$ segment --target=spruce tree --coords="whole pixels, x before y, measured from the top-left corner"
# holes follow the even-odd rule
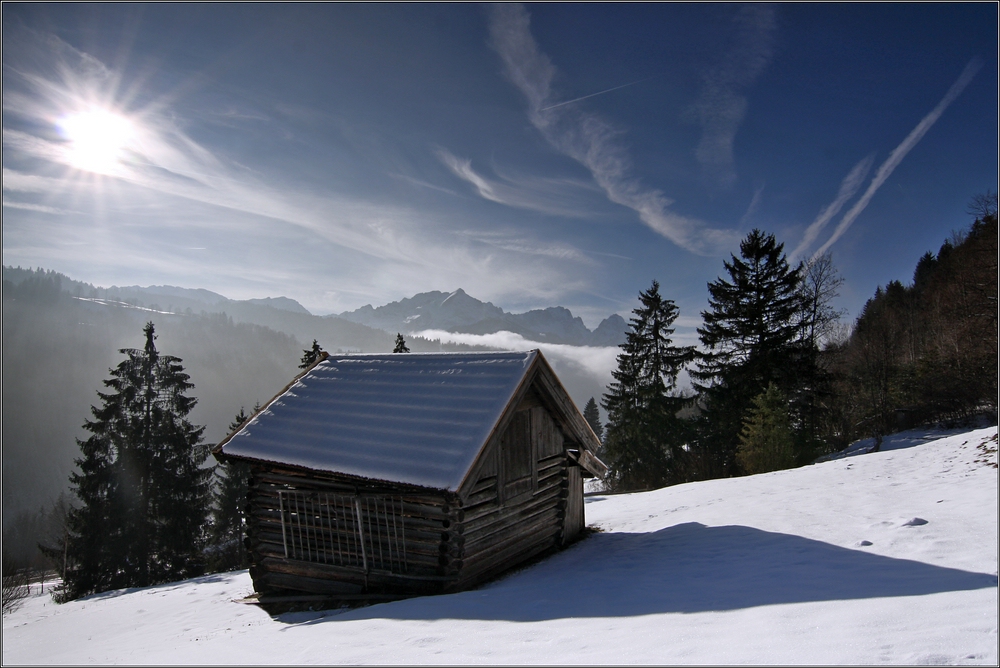
[[[212,571],[226,571],[248,568],[250,560],[244,542],[246,524],[245,509],[251,472],[249,464],[245,462],[228,460],[217,465],[214,470],[215,480],[212,509],[212,556],[208,564]],[[235,432],[245,424],[249,417],[242,407],[229,427],[229,433]],[[260,408],[259,404],[254,407],[252,414],[256,413]]]
[[[751,474],[780,470],[792,467],[795,463],[795,456],[793,444],[793,435],[789,419],[787,400],[772,382],[766,391],[753,399],[752,406],[744,420],[737,452],[737,459],[745,472]]]
[[[409,353],[410,351],[401,333],[397,333],[395,341],[395,346],[392,353]]]
[[[303,355],[300,361],[299,369],[306,369],[313,365],[317,359],[319,359],[323,351],[316,339],[313,340],[311,348],[303,351]]]
[[[121,572],[123,532],[116,465],[117,452],[114,419],[119,410],[118,394],[105,395],[99,392],[104,404],[103,408],[91,407],[96,421],[85,421],[84,428],[92,433],[85,441],[76,439],[83,455],[75,461],[80,473],[72,472],[70,478],[73,491],[79,502],[76,507],[70,509],[67,518],[68,531],[62,588],[56,592],[56,601],[72,600],[89,594],[127,586],[127,574]]]
[[[207,518],[210,470],[201,467],[209,452],[200,444],[204,428],[192,425],[186,418],[197,400],[184,394],[193,387],[178,358],[157,352],[153,322],[144,327],[145,348],[120,350],[127,358],[110,371],[111,377],[103,383],[111,392],[97,392],[103,405],[92,408],[93,419],[83,425],[92,435],[85,441],[78,441],[83,455],[77,462],[81,472],[70,475],[74,490],[81,504],[69,511],[68,561],[61,598],[65,600],[115,588],[149,585],[193,576],[204,572],[204,526]]]
[[[600,417],[598,407],[593,397],[591,397],[586,404],[583,412],[583,416],[599,440],[603,441],[603,427],[600,421]]]
[[[625,341],[617,358],[618,368],[612,372],[613,380],[601,403],[609,415],[604,444],[610,470],[606,483],[613,489],[638,489],[659,487],[676,481],[678,473],[675,464],[685,440],[685,426],[677,416],[685,400],[676,393],[677,377],[683,366],[695,356],[692,348],[672,346],[673,323],[680,312],[673,301],[659,296],[659,283],[654,280],[650,289],[639,294],[641,306],[633,311]]]
[[[815,347],[805,334],[811,323],[803,314],[809,309],[801,289],[802,265],[790,267],[780,243],[773,236],[755,229],[740,243],[740,258],[733,256],[723,264],[730,280],[721,277],[708,285],[710,310],[702,313],[704,324],[698,330],[703,349],[697,369],[692,371],[704,408],[697,451],[701,458],[699,477],[720,477],[738,473],[735,456],[743,417],[752,406],[752,400],[773,382],[797,406],[808,405],[805,395],[811,390],[799,381],[815,377]]]

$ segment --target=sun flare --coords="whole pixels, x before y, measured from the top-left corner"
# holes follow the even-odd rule
[[[135,134],[134,124],[124,116],[103,108],[96,107],[67,115],[58,122],[60,130],[69,143],[67,150],[67,160],[73,166],[82,170],[105,174],[111,173],[120,162],[124,151]]]

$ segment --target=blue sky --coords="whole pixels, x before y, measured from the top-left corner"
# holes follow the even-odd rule
[[[430,290],[464,290],[510,311],[564,304],[592,327],[613,311],[626,315],[654,278],[681,309],[680,335],[689,340],[707,304],[707,286],[743,236],[756,227],[772,233],[800,260],[827,249],[845,280],[838,303],[853,318],[878,285],[897,279],[908,283],[918,257],[970,222],[966,209],[971,196],[997,187],[997,4],[589,4],[513,5],[253,4],[47,5],[3,4],[3,263],[57,270],[97,285],[165,284],[207,288],[236,299],[286,295],[320,315],[380,304]]]

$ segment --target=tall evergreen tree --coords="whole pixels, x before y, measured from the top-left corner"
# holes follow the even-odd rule
[[[251,472],[249,464],[245,462],[228,460],[214,467],[215,482],[212,510],[212,555],[209,561],[209,568],[213,571],[229,571],[248,567],[250,560],[244,542],[246,522],[245,509]],[[235,432],[242,427],[249,418],[242,407],[229,427],[229,433]],[[256,413],[261,407],[258,403],[253,409],[252,414]]]
[[[694,358],[693,348],[673,346],[671,336],[675,330],[671,327],[679,312],[673,301],[660,296],[658,282],[653,281],[650,289],[639,294],[641,306],[633,311],[625,341],[617,358],[618,368],[612,372],[613,380],[601,403],[608,413],[608,423],[604,443],[611,470],[607,482],[613,489],[634,489],[659,487],[675,481],[675,464],[685,440],[684,425],[677,415],[685,400],[676,393],[677,376],[685,364]]]
[[[599,410],[594,398],[592,396],[586,404],[583,411],[583,416],[599,440],[603,442],[604,430],[600,420]]]
[[[316,339],[313,340],[311,348],[303,351],[303,355],[298,368],[302,369],[306,369],[313,365],[317,359],[319,359],[323,351]]]
[[[103,405],[91,408],[94,420],[85,421],[84,428],[92,433],[86,441],[78,441],[83,455],[77,462],[81,472],[70,475],[80,506],[69,511],[68,565],[61,597],[66,600],[97,592],[129,586],[145,586],[200,574],[204,569],[203,552],[211,470],[201,468],[209,452],[200,444],[204,428],[194,426],[186,419],[197,400],[184,394],[193,387],[178,358],[156,351],[153,322],[144,327],[145,349],[121,349],[126,357],[103,383],[111,392],[97,392]]]
[[[814,347],[804,334],[812,322],[802,315],[809,310],[801,287],[802,265],[791,269],[780,243],[773,236],[755,229],[740,243],[740,258],[734,256],[723,264],[730,280],[721,277],[708,285],[710,310],[702,313],[704,324],[697,330],[704,349],[697,369],[691,372],[705,409],[700,422],[701,430],[698,447],[702,468],[698,477],[720,477],[737,473],[735,454],[744,417],[751,408],[753,398],[765,391],[772,381],[797,407],[806,404],[800,379],[813,377],[816,358]]]
[[[397,333],[394,346],[393,353],[409,353],[410,351],[401,333]]]

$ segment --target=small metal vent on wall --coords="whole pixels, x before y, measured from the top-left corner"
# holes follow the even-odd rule
[[[280,490],[279,495],[283,544],[286,558],[354,569],[367,573],[375,570],[397,574],[407,574],[406,543],[402,503],[401,497],[349,495],[291,490]]]

